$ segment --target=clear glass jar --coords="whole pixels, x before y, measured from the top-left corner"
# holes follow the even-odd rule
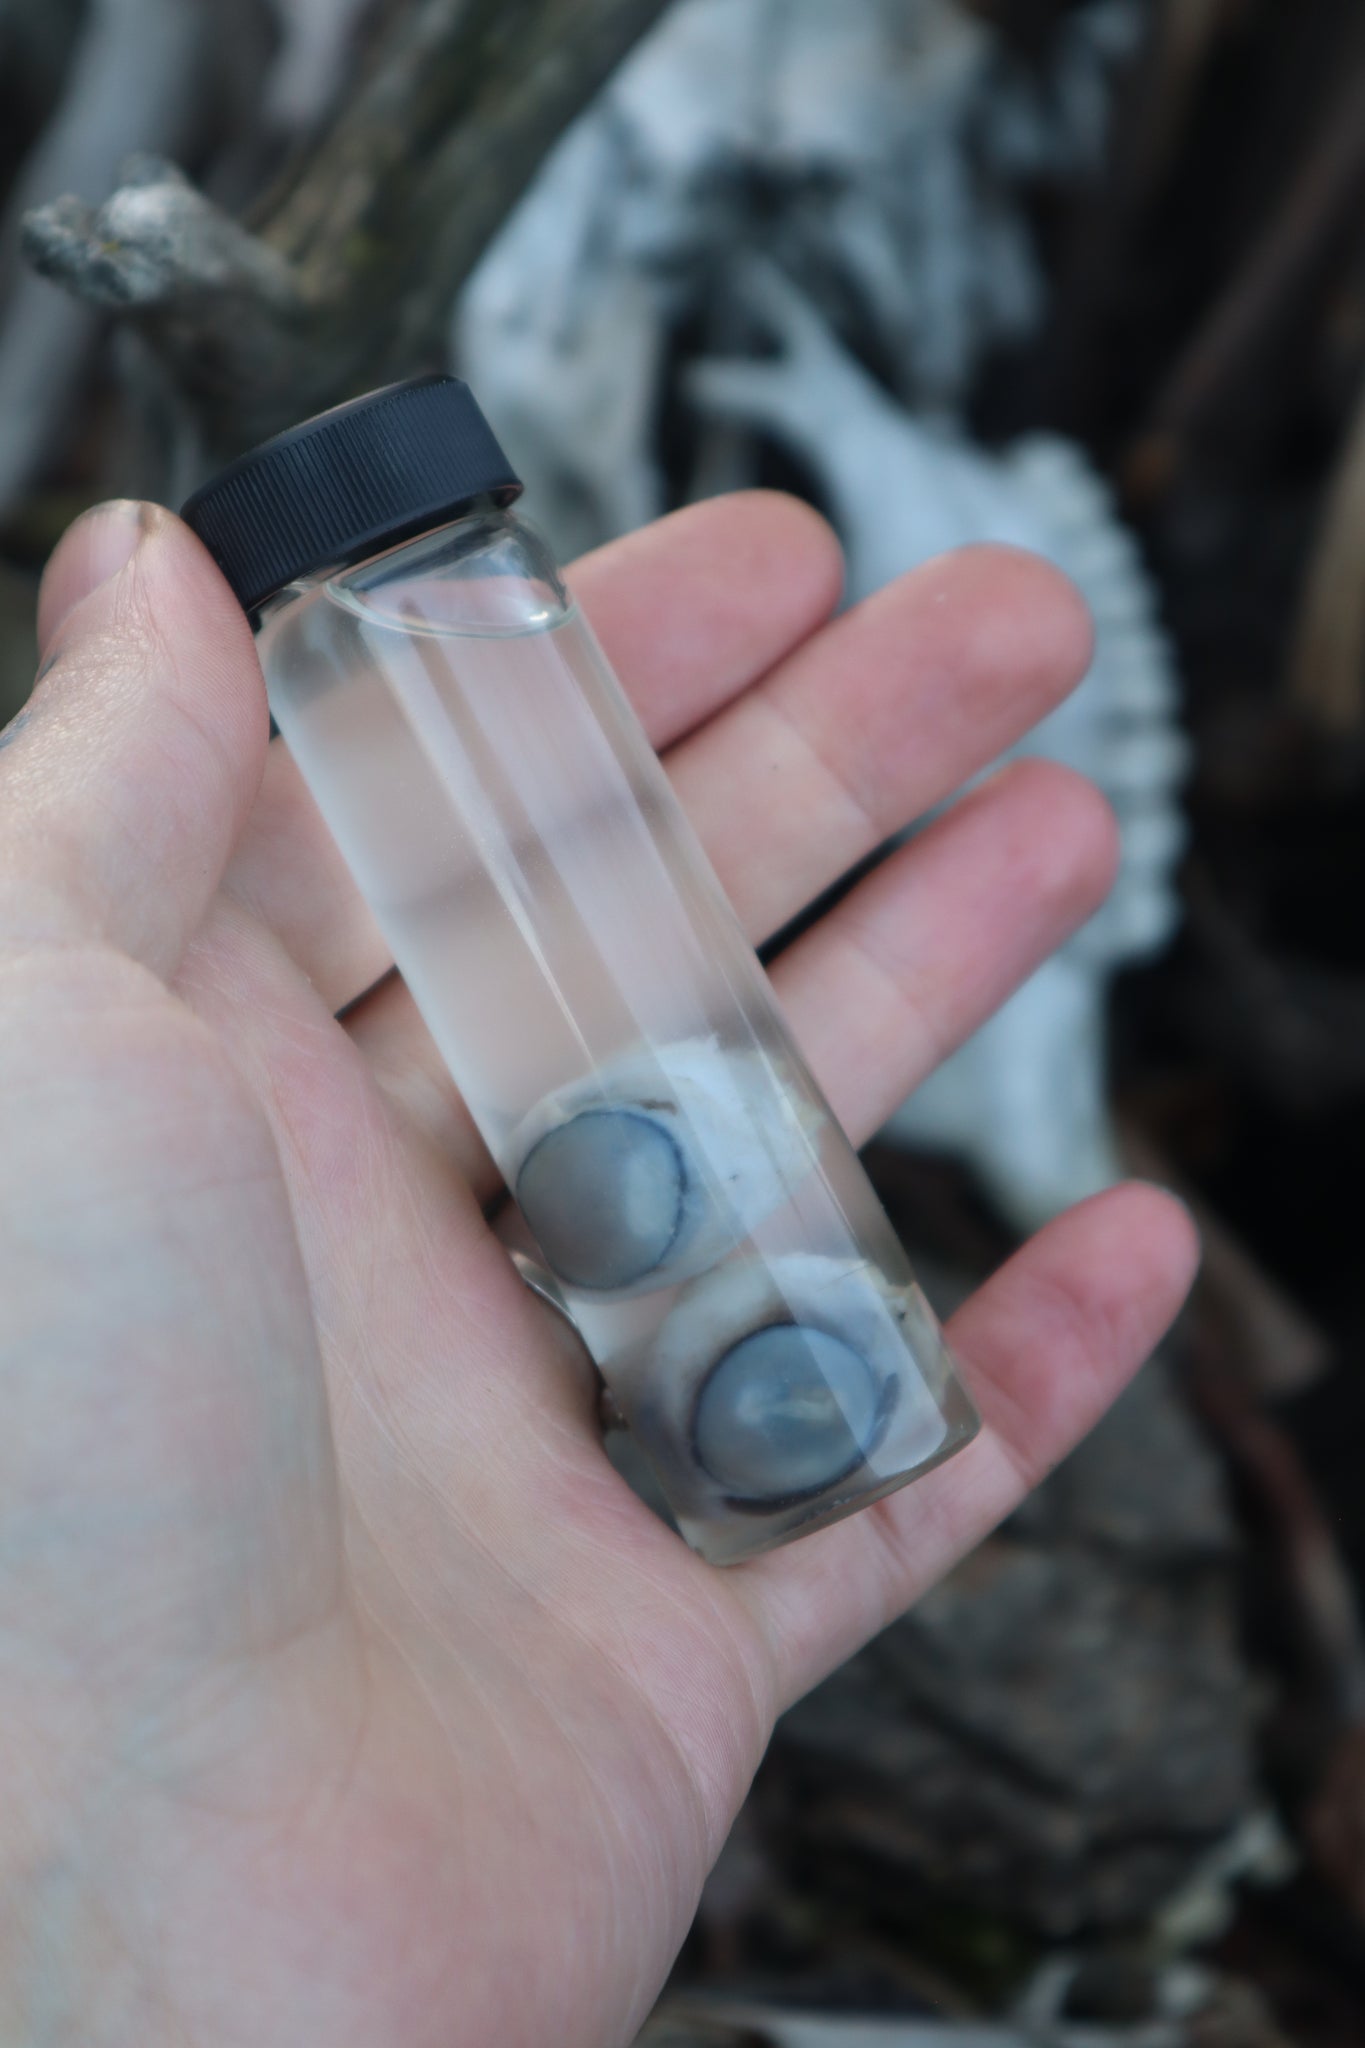
[[[394,958],[626,1422],[649,1455],[685,1538],[709,1560],[731,1563],[855,1511],[933,1466],[969,1440],[978,1426],[929,1309],[861,1166],[796,1050],[763,973],[620,687],[538,534],[487,498],[460,518],[352,566],[295,580],[263,609],[257,637],[274,717],[391,947]]]

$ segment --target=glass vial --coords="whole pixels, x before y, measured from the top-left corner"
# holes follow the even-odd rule
[[[519,487],[463,384],[424,378],[337,408],[244,458],[185,507],[254,618],[272,713],[623,1417],[652,1462],[684,1537],[708,1560],[731,1563],[842,1517],[929,1469],[969,1440],[978,1426],[934,1320],[860,1163],[796,1050],[763,973],[621,688],[539,536],[507,508]]]

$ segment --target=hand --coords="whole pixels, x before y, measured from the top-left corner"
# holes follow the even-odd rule
[[[482,1218],[492,1170],[285,751],[267,744],[267,706],[248,628],[204,551],[169,513],[118,505],[87,514],[58,547],[42,588],[43,679],[0,754],[0,2037],[10,2043],[358,2048],[603,2048],[630,2040],[658,1990],[779,1711],[891,1619],[983,1535],[1096,1418],[1170,1322],[1196,1255],[1184,1210],[1140,1185],[1102,1195],[1044,1230],[963,1308],[950,1333],[986,1425],[973,1447],[926,1479],[832,1530],[728,1572],[704,1565],[634,1499],[603,1456],[591,1370],[566,1327],[524,1288]],[[840,567],[829,531],[795,502],[756,493],[688,510],[579,564],[576,583],[751,934],[760,940],[896,828],[952,791],[1055,704],[1086,666],[1089,628],[1070,586],[1030,557],[982,548],[931,564],[831,625]],[[838,1113],[858,1141],[1101,900],[1116,860],[1113,821],[1094,790],[1037,760],[989,780],[863,882],[779,961],[777,991]]]

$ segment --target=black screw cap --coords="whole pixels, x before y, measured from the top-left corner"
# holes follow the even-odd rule
[[[180,514],[208,547],[248,615],[298,576],[363,559],[405,538],[444,523],[481,495],[509,505],[523,488],[467,386],[451,376],[429,375],[384,387],[308,419],[241,456],[194,492]]]

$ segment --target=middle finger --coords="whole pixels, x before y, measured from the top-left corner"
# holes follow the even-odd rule
[[[1104,798],[1082,778],[1048,761],[1018,762],[977,789],[863,881],[776,962],[772,977],[775,992],[818,1082],[853,1141],[860,1145],[941,1060],[986,1020],[1014,990],[1099,904],[1111,883],[1118,854],[1114,821]],[[395,975],[351,1015],[351,1033],[382,1088],[403,1114],[487,1202],[501,1179],[404,983]]]
[[[754,943],[763,942],[879,844],[949,796],[1026,733],[1076,685],[1088,664],[1092,643],[1089,617],[1074,586],[1042,559],[1011,548],[975,547],[942,556],[903,576],[813,636],[766,679],[668,752],[668,775]]]

